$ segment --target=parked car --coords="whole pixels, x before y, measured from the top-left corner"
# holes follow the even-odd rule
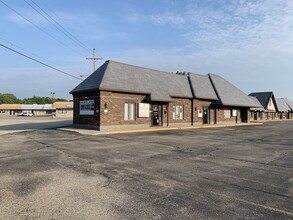
[[[30,112],[25,112],[27,113],[23,113],[23,116],[33,116],[34,114]]]
[[[22,113],[18,113],[17,116],[31,116],[35,115],[31,112],[20,112]]]

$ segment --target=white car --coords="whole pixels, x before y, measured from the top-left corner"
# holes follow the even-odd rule
[[[30,112],[22,112],[18,114],[16,115],[18,116],[33,116],[34,114]]]
[[[33,116],[34,114],[30,112],[27,112],[23,113],[23,116]]]

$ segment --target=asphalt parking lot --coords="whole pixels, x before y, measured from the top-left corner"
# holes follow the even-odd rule
[[[56,118],[52,119],[51,117],[43,117],[35,116],[31,117],[19,116],[0,116],[0,135],[5,134],[19,132],[27,131],[31,130],[46,129],[54,128],[71,126],[73,122],[73,120],[68,118]]]
[[[167,131],[113,135],[93,136],[51,129],[32,130],[0,135],[0,219],[9,219],[293,219],[293,121],[268,123],[263,125],[253,126]]]

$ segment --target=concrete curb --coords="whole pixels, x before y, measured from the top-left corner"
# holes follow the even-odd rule
[[[237,124],[231,124],[213,125],[209,125],[191,126],[181,127],[155,128],[144,129],[134,130],[129,130],[102,132],[95,130],[84,129],[72,128],[58,128],[58,130],[73,132],[76,132],[80,134],[87,135],[114,135],[118,134],[137,133],[149,132],[162,131],[182,130],[195,129],[202,129],[215,128],[232,127],[249,126],[260,125],[264,124],[261,122],[257,122],[257,123]]]
[[[119,131],[109,132],[109,134],[113,135],[117,134],[134,133],[150,132],[155,131],[164,131],[177,130],[200,129],[205,128],[203,129],[214,128],[231,127],[249,126],[260,125],[264,124],[262,123],[251,123],[247,124],[232,124],[214,125],[209,125],[195,126],[181,127],[163,128],[159,128],[151,129],[153,128],[148,129],[134,130],[129,130]]]

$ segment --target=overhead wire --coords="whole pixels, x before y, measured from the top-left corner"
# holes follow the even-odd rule
[[[3,37],[0,36],[0,39],[4,41],[9,44],[11,45],[9,46],[15,47],[26,52],[27,53],[28,53],[34,56],[47,62],[51,63],[55,65],[59,65],[61,64],[57,64],[57,63],[47,59],[36,54],[15,44],[8,40],[3,38]],[[80,75],[82,75],[82,73],[78,72],[76,72]]]
[[[0,2],[19,16],[31,24],[36,28],[53,39],[62,45],[83,56],[82,54],[66,44],[61,41],[43,29],[28,19],[22,15],[17,11],[11,7],[2,0],[0,0]]]
[[[87,51],[87,52],[92,50],[79,40],[72,34],[68,31],[57,21],[51,16],[42,8],[35,2],[32,0],[30,0],[35,6],[28,2],[28,0],[24,0],[27,4],[39,14],[45,19],[49,22],[56,28],[70,39],[75,43]]]
[[[82,80],[82,79],[66,72],[54,67],[43,62],[29,56],[20,52],[9,47],[5,45],[0,43],[0,46],[20,55],[34,61],[38,63],[54,70],[71,77],[77,79]]]

